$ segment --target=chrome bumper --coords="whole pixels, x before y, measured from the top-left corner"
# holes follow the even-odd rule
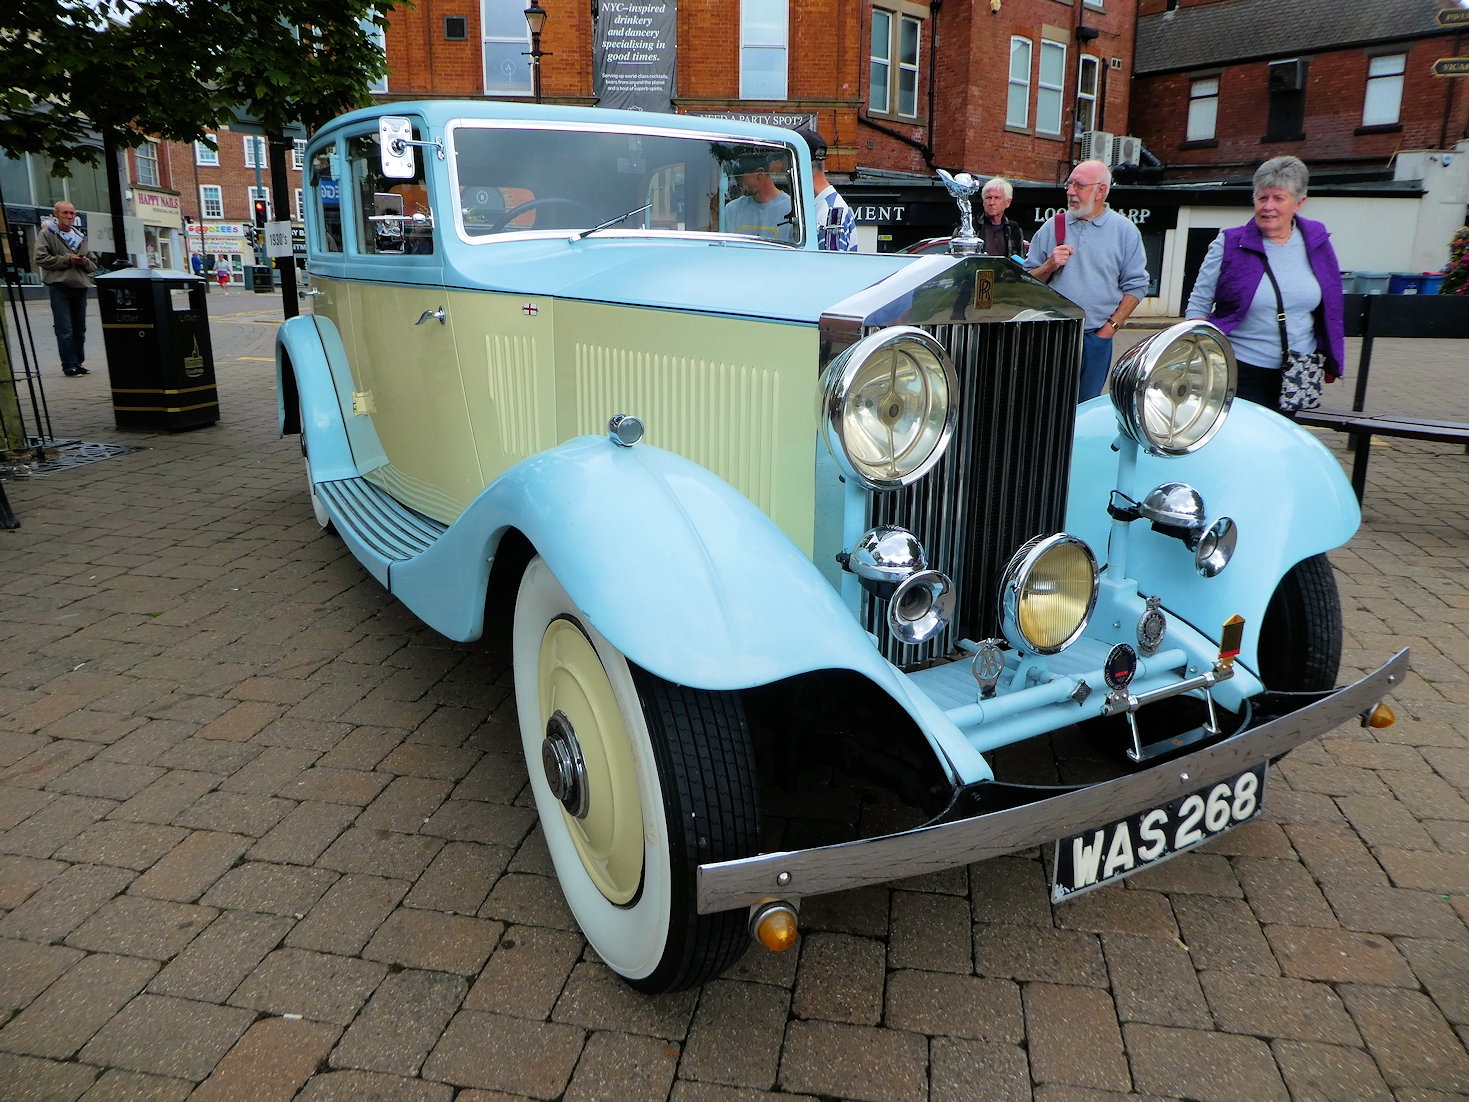
[[[1401,682],[1408,669],[1409,650],[1403,649],[1375,672],[1305,707],[1193,753],[1115,780],[1061,794],[1024,806],[871,839],[703,865],[697,869],[697,905],[700,913],[713,913],[753,904],[766,897],[793,899],[934,872],[1006,854],[1110,822],[1140,808],[1160,805],[1180,794],[1278,756],[1368,710]]]

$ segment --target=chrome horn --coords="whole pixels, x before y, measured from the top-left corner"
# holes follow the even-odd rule
[[[945,574],[933,570],[923,570],[913,575],[900,585],[889,603],[887,623],[894,636],[903,643],[916,644],[928,640],[943,630],[952,618],[956,599],[951,581]]]

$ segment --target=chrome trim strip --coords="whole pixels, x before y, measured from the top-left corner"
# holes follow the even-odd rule
[[[891,835],[800,851],[765,854],[752,858],[702,865],[697,869],[697,906],[705,914],[747,906],[766,896],[792,899],[934,872],[1009,853],[1110,822],[1134,810],[1167,802],[1178,794],[1237,773],[1261,761],[1271,759],[1369,709],[1403,679],[1410,665],[1407,647],[1374,672],[1301,709],[1209,747],[1131,775],[1020,807]]]

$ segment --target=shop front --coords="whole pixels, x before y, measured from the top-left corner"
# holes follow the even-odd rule
[[[180,198],[176,193],[150,189],[134,184],[132,190],[134,213],[142,225],[146,258],[140,266],[165,269],[182,269],[185,263],[182,241],[182,222]]]
[[[222,272],[227,278],[223,281],[231,285],[243,286],[245,281],[245,267],[254,263],[254,254],[248,243],[247,227],[241,223],[197,222],[191,226],[189,265],[188,270],[204,276],[212,282],[218,282]]]

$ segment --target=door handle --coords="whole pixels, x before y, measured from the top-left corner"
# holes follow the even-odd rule
[[[303,299],[310,297],[323,295],[323,292],[317,289],[302,290],[298,290],[298,298]]]
[[[442,306],[435,310],[425,310],[420,317],[415,323],[416,326],[423,324],[431,319],[436,319],[441,325],[445,323],[446,317],[445,309]]]

